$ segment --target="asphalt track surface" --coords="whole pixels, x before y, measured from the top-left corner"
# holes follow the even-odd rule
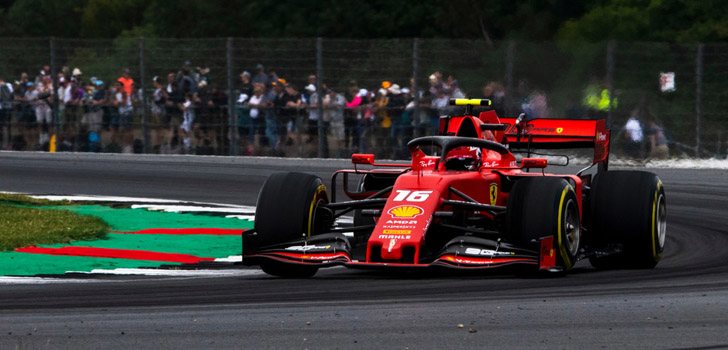
[[[728,170],[651,169],[664,180],[668,201],[668,239],[663,261],[653,270],[597,271],[582,261],[569,276],[557,278],[527,278],[504,275],[451,276],[435,275],[394,275],[341,269],[323,270],[311,280],[282,280],[259,275],[215,278],[119,278],[90,279],[82,283],[22,284],[0,285],[0,348],[254,348],[360,348],[364,349],[431,348],[609,348],[728,349]],[[346,165],[344,161],[328,161],[187,157],[147,157],[0,153],[0,190],[36,193],[121,195],[254,205],[259,187],[271,172],[302,169],[328,177],[332,169]]]

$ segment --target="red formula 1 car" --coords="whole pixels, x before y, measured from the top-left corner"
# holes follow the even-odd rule
[[[243,264],[258,265],[268,274],[285,277],[312,277],[319,268],[340,265],[365,268],[427,268],[440,267],[472,270],[519,265],[529,271],[565,272],[571,269],[578,260],[587,258],[597,268],[652,268],[659,262],[665,244],[666,224],[666,200],[662,183],[655,174],[639,171],[607,171],[610,134],[603,120],[529,119],[522,114],[517,118],[500,118],[491,110],[474,115],[473,106],[489,106],[489,100],[457,99],[450,104],[464,106],[466,111],[461,115],[440,118],[440,136],[419,137],[408,143],[412,160],[408,164],[376,163],[372,154],[352,155],[353,169],[335,171],[329,188],[316,176],[297,172],[273,174],[263,186],[258,197],[254,229],[243,234]],[[544,172],[550,159],[533,157],[532,149],[594,148],[592,165],[575,174],[559,175]],[[348,198],[338,201],[336,190],[343,190]],[[346,215],[353,216],[353,223],[341,223]]]

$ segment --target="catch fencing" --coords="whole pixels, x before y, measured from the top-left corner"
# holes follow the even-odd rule
[[[613,151],[619,155],[625,135],[622,129],[630,115],[638,118],[646,130],[649,119],[664,127],[672,156],[725,157],[727,141],[725,111],[728,106],[728,43],[679,44],[648,42],[537,42],[436,39],[338,39],[316,38],[289,39],[225,38],[201,39],[123,38],[112,40],[45,38],[0,38],[0,76],[16,90],[11,98],[4,95],[0,112],[0,140],[3,149],[237,155],[279,155],[309,157],[345,157],[354,152],[373,152],[384,158],[402,157],[407,139],[433,133],[438,115],[452,110],[436,105],[438,99],[459,95],[495,98],[497,111],[510,117],[528,109],[537,118],[607,118],[613,131]],[[351,100],[362,88],[370,92],[362,105],[345,112],[344,134],[334,120],[308,121],[311,110],[328,115],[322,104],[302,105],[282,119],[278,109],[259,108],[261,116],[251,123],[250,106],[240,99],[242,71],[257,75],[260,64],[266,76],[284,79],[302,93],[311,82],[325,95],[328,88]],[[92,76],[110,87],[127,68],[136,85],[130,97],[133,111],[125,126],[113,95],[94,103],[91,89],[70,106],[54,96],[30,100],[18,90],[34,89],[42,79],[41,68],[47,64],[56,96],[62,71],[64,81],[70,81],[76,67],[83,73],[76,78],[83,91]],[[184,130],[184,100],[176,101],[161,110],[155,108],[153,79],[159,79],[163,88],[169,81],[177,85],[184,69],[189,69],[200,96],[195,96],[189,108],[195,112],[195,124]],[[404,105],[377,104],[376,95],[386,81],[403,91]],[[39,103],[47,103],[53,119],[46,124],[35,110]],[[596,91],[602,99],[601,108],[584,102]],[[100,110],[95,124],[89,113]],[[33,87],[20,78],[26,72]],[[391,97],[396,88],[389,87],[387,94]],[[269,125],[265,118],[277,121]]]

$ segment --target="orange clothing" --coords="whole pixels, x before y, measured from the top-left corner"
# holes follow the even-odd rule
[[[126,78],[122,76],[116,80],[121,83],[123,86],[123,90],[126,92],[127,96],[131,96],[134,82],[135,81],[131,78]]]

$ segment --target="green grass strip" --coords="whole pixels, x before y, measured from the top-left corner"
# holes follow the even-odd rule
[[[54,201],[45,199],[41,199],[35,198],[25,195],[18,194],[0,193],[0,203],[14,204],[19,205],[32,205],[36,206],[55,205],[53,206],[69,204],[72,202],[66,201]]]
[[[64,210],[45,210],[19,206],[5,202],[0,202],[0,251],[6,251],[25,246],[32,245],[58,243],[66,243],[78,240],[90,240],[102,238],[108,230],[108,226],[100,218],[82,215]]]

